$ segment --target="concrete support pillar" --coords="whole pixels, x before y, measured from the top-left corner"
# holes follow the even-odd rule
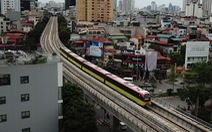
[[[119,132],[119,121],[120,123],[119,119],[117,119],[114,115],[113,118],[113,127],[112,132]]]

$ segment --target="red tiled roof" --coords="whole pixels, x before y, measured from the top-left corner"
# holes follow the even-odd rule
[[[28,26],[32,27],[35,26],[31,23],[24,23],[23,26]]]
[[[157,39],[156,44],[164,46],[172,46],[172,44],[167,43],[169,42],[162,41],[158,41]]]
[[[31,17],[36,17],[38,15],[27,15]]]
[[[167,30],[165,30],[161,32],[163,33],[161,34],[169,34],[171,32]]]
[[[9,39],[18,39],[23,37],[19,35],[15,35],[9,34],[11,35],[7,35],[9,41]]]
[[[146,37],[145,40],[152,40],[156,38],[156,35],[150,35]]]
[[[7,42],[6,47],[8,44],[15,43],[18,41],[15,39],[8,39]],[[1,40],[0,43],[1,44],[2,44]]]
[[[83,41],[77,40],[72,42],[75,44],[83,44]]]
[[[86,40],[90,41],[99,42],[104,42],[108,40],[101,38],[84,38],[81,40],[86,41]]]
[[[170,61],[170,58],[169,57],[165,57],[160,54],[160,52],[157,52],[157,59],[160,60],[166,60]]]
[[[12,30],[14,31],[9,31],[6,33],[20,33],[24,34],[28,33],[22,30]]]
[[[134,38],[140,39],[143,38],[141,34],[136,34]]]
[[[156,35],[149,35],[145,38],[156,38]]]

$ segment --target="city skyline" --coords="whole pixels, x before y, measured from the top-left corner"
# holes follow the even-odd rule
[[[182,9],[183,0],[155,0],[147,1],[139,0],[135,0],[135,7],[137,8],[141,8],[145,7],[152,4],[150,3],[153,1],[155,1],[157,5],[167,4],[165,5],[168,6],[170,2],[171,3],[173,4],[171,5],[176,5],[181,7]],[[49,1],[62,2],[63,2],[64,4],[65,0],[37,0],[40,2],[44,3],[48,3]]]

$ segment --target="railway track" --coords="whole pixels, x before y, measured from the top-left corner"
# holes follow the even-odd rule
[[[93,93],[97,93],[95,94],[99,96],[99,98],[103,98],[109,102],[111,102],[108,104],[112,106],[114,105],[118,108],[117,111],[122,113],[124,115],[122,116],[133,117],[129,119],[141,128],[145,128],[146,129],[142,129],[146,131],[173,132],[171,131],[178,132],[188,132],[192,131],[192,130],[178,123],[175,122],[177,121],[170,120],[170,118],[165,117],[159,112],[153,108],[149,107],[145,109],[145,108],[138,106],[138,105],[109,88],[83,72],[77,68],[72,64],[68,62],[65,58],[61,57],[62,63],[63,61],[64,76],[68,78],[71,76],[75,81],[82,85],[86,87],[88,91],[91,90],[94,90],[89,92]],[[51,53],[55,52],[56,53],[60,56],[58,52],[60,46],[63,45],[59,39],[58,35],[57,22],[57,17],[51,17],[42,35],[41,39],[41,43],[42,47],[45,52]]]

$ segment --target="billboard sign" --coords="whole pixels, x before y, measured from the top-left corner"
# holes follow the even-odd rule
[[[102,57],[103,55],[103,43],[99,42],[89,41],[91,42],[86,42],[86,48],[87,50],[86,55],[89,56],[98,57]]]

